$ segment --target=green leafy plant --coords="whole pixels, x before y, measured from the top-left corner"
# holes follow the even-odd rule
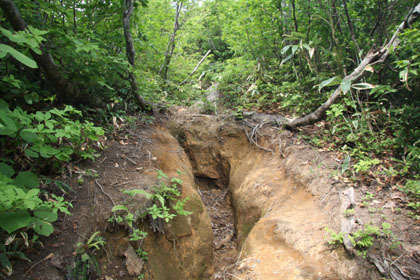
[[[28,231],[32,230],[37,234],[45,236],[50,236],[54,230],[52,223],[57,220],[59,211],[69,215],[68,207],[72,207],[71,203],[64,201],[64,198],[52,194],[48,200],[43,200],[40,198],[39,179],[37,175],[29,171],[20,172],[14,177],[15,172],[12,167],[4,163],[0,163],[0,239],[2,244],[0,256],[1,264],[8,274],[12,272],[12,267],[8,257],[12,256],[16,256],[27,259],[22,252],[19,251],[19,243],[12,243],[19,240],[14,238],[17,235],[25,236],[27,241]],[[24,244],[27,248],[30,245],[25,240]]]
[[[328,227],[325,227],[324,230],[325,231],[329,234],[330,234],[330,239],[328,240],[328,244],[331,245],[336,245],[343,244],[344,233],[338,233]]]
[[[381,163],[382,162],[378,159],[368,159],[364,160],[361,160],[355,164],[354,163],[354,168],[356,172],[365,172],[367,171],[373,166]]]
[[[84,159],[88,158],[94,159],[96,154],[90,143],[98,141],[104,134],[103,128],[95,127],[91,122],[82,122],[71,120],[70,116],[75,115],[82,116],[82,113],[70,106],[67,106],[61,110],[55,108],[45,112],[39,112],[29,114],[18,107],[12,111],[4,100],[0,99],[0,134],[12,139],[17,149],[23,152],[24,156],[30,159],[51,158],[60,161],[70,161],[72,153]]]
[[[381,228],[374,226],[370,224],[366,224],[363,229],[360,229],[350,234],[346,234],[341,232],[338,233],[331,229],[327,227],[323,228],[330,236],[328,244],[332,245],[336,245],[343,244],[344,240],[344,236],[347,235],[353,246],[355,247],[357,254],[366,258],[368,249],[374,244],[375,240],[379,237],[390,237],[392,242],[391,247],[398,246],[400,243],[395,236],[391,230],[392,225],[388,223],[384,222]]]
[[[90,279],[89,276],[100,275],[101,273],[100,267],[97,259],[96,254],[106,243],[100,235],[99,237],[100,232],[98,231],[91,235],[89,239],[85,242],[78,242],[76,246],[76,259],[73,267],[69,269],[68,276],[69,279],[84,279],[82,280]]]

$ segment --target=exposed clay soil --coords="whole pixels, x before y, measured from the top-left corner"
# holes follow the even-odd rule
[[[148,232],[149,236],[142,245],[149,253],[149,262],[144,265],[145,279],[253,279],[380,279],[378,271],[382,267],[384,274],[394,273],[392,279],[419,279],[419,227],[405,216],[395,212],[401,194],[392,188],[379,190],[373,185],[357,185],[334,175],[341,162],[339,154],[319,151],[302,142],[292,133],[269,126],[260,127],[258,146],[249,144],[244,131],[248,128],[229,119],[180,112],[172,117],[174,123],[168,123],[165,116],[153,126],[139,122],[131,126],[126,126],[106,141],[107,148],[94,163],[73,164],[67,167],[62,179],[68,182],[74,190],[68,197],[73,203],[72,216],[61,216],[51,237],[42,239],[44,247],[33,247],[26,252],[32,263],[17,262],[13,276],[7,279],[66,279],[68,268],[74,264],[76,243],[87,240],[95,231],[100,231],[107,242],[106,249],[98,254],[102,270],[102,276],[93,275],[91,279],[137,279],[137,275],[129,275],[126,252],[130,246],[127,230],[107,222],[114,204],[130,203],[120,190],[138,188],[148,191],[156,182],[156,170],[161,169],[170,176],[175,176],[177,168],[184,172],[182,196],[192,198],[186,209],[194,212],[193,216],[176,219],[165,227],[165,235],[153,232],[147,220],[139,221],[138,227]],[[343,191],[351,187],[355,189],[355,215],[357,224],[389,222],[403,246],[388,251],[389,240],[383,240],[371,250],[368,259],[352,256],[340,248],[333,250],[325,242],[324,225],[339,231],[344,218],[342,213]],[[375,198],[366,206],[362,204],[365,191],[374,192]],[[137,207],[145,207],[148,202],[141,198],[132,203]],[[166,127],[184,147],[179,146]],[[84,180],[83,185],[76,182],[81,176]],[[267,152],[264,147],[274,152]]]

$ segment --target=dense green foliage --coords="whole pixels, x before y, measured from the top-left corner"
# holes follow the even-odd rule
[[[0,264],[9,275],[12,271],[10,257],[26,258],[20,248],[37,242],[38,235],[51,235],[58,211],[68,213],[68,205],[61,197],[71,189],[62,182],[51,179],[61,172],[64,164],[72,160],[94,159],[106,129],[114,120],[140,110],[130,91],[129,73],[133,72],[137,80],[140,95],[152,103],[191,105],[202,98],[206,89],[216,85],[221,94],[220,101],[226,109],[233,109],[238,117],[245,110],[256,110],[296,117],[311,112],[327,99],[340,83],[345,95],[330,108],[315,134],[301,136],[315,145],[338,150],[344,154],[342,173],[367,184],[378,178],[388,186],[400,188],[408,197],[407,207],[414,218],[419,219],[420,171],[420,26],[418,22],[401,34],[398,47],[394,48],[385,63],[369,67],[360,81],[352,83],[343,78],[355,68],[369,51],[383,45],[417,2],[413,0],[374,1],[358,0],[320,0],[314,1],[292,0],[144,0],[134,1],[134,11],[131,17],[131,28],[136,54],[135,70],[127,61],[123,24],[124,1],[99,0],[81,1],[68,0],[38,1],[13,1],[28,26],[26,30],[15,32],[5,10],[0,13],[0,194]],[[50,75],[36,57],[43,54],[50,55],[61,77],[81,92],[82,100],[77,96],[66,96],[70,91],[66,88],[58,89]],[[174,39],[166,80],[159,74],[170,48],[170,38]],[[180,86],[208,50],[212,52],[185,85]],[[173,34],[177,8],[181,4],[178,30]],[[156,216],[168,214],[154,211]]]

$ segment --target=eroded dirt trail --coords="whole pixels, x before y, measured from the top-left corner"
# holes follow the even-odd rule
[[[214,239],[213,241],[214,251],[214,272],[212,280],[232,279],[231,272],[233,270],[239,254],[237,243],[237,237],[235,225],[234,209],[232,207],[230,194],[228,188],[223,189],[217,186],[214,180],[197,176],[195,179],[197,189],[210,216]]]
[[[272,149],[272,153],[250,144],[240,123],[222,116],[190,115],[171,116],[174,121],[161,121],[152,126],[140,124],[106,141],[108,148],[96,162],[72,168],[73,177],[69,182],[75,191],[73,215],[62,219],[56,226],[56,231],[45,243],[45,249],[29,256],[37,264],[29,273],[25,273],[31,265],[17,269],[13,279],[50,279],[65,280],[68,269],[74,266],[75,247],[78,242],[85,242],[94,232],[99,231],[107,243],[104,251],[97,253],[102,275],[90,279],[123,280],[134,280],[144,273],[144,280],[176,280],[190,279],[213,280],[240,279],[244,280],[369,279],[381,279],[377,271],[363,259],[351,258],[342,250],[333,250],[325,243],[325,225],[338,231],[340,226],[342,192],[347,186],[340,185],[331,178],[331,171],[337,168],[337,163],[320,154],[301,142],[289,132],[268,127],[260,132],[260,146]],[[190,198],[184,207],[193,213],[189,216],[178,216],[164,225],[162,232],[153,232],[150,219],[144,218],[136,219],[136,227],[149,234],[141,243],[130,242],[128,228],[107,222],[114,204],[124,204],[133,214],[149,207],[151,202],[141,196],[129,198],[123,190],[141,189],[150,192],[158,182],[156,175],[156,170],[161,170],[170,177],[176,177],[181,170],[182,190],[181,199]],[[143,261],[134,253],[129,255],[140,247],[148,253],[148,261]],[[75,182],[81,175],[84,180],[83,184]],[[42,260],[49,254],[53,254],[53,258]],[[129,265],[130,260],[137,265]]]

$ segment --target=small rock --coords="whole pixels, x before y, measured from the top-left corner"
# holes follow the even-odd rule
[[[140,275],[143,269],[144,262],[139,258],[137,257],[136,253],[131,245],[130,244],[124,254],[126,258],[126,262],[125,263],[127,271],[130,276],[135,276]]]

